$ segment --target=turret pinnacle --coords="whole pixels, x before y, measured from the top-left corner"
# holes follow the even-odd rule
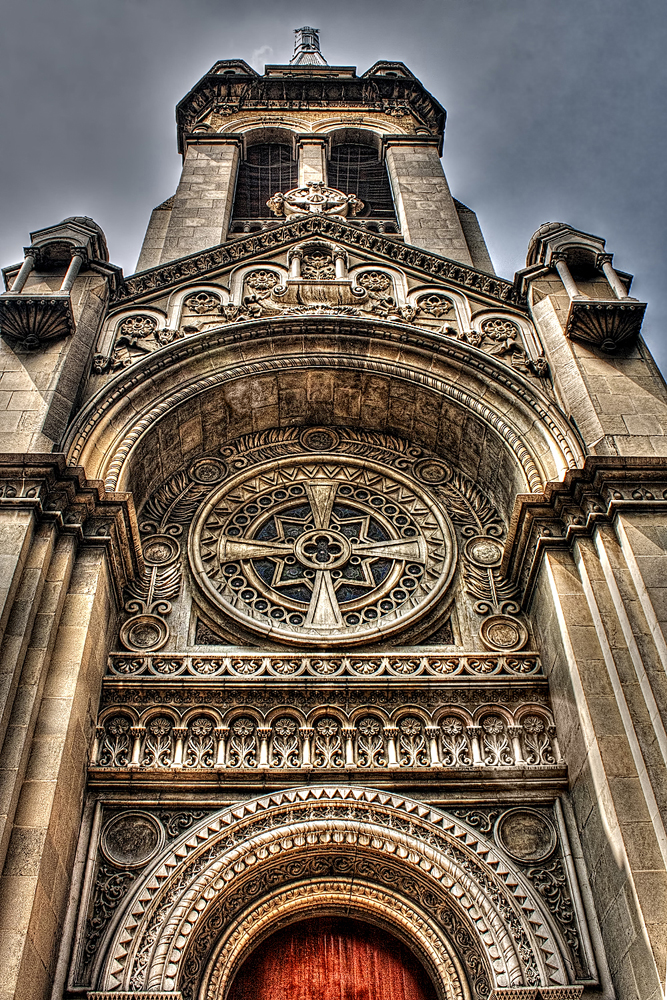
[[[329,65],[320,52],[319,29],[305,26],[299,29],[295,29],[295,42],[294,55],[290,61],[290,65],[313,65],[324,66]]]

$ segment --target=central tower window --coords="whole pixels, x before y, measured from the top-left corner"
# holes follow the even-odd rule
[[[377,151],[373,145],[358,142],[334,144],[328,166],[328,182],[330,186],[347,194],[355,194],[364,202],[365,208],[362,214],[367,217],[396,220],[392,193],[385,165],[378,157]]]
[[[276,192],[286,192],[296,187],[298,181],[296,161],[293,159],[291,146],[281,143],[263,143],[250,146],[247,151],[247,157],[240,163],[234,207],[233,219],[271,219],[271,212],[265,203]]]

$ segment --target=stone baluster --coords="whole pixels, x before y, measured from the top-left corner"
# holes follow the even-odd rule
[[[439,752],[438,743],[440,735],[440,728],[437,726],[427,726],[425,730],[429,742],[430,760],[430,767],[443,767],[439,757]]]
[[[141,726],[137,726],[129,728],[129,734],[133,740],[132,755],[130,765],[132,767],[139,767],[142,741],[145,734],[145,727]]]
[[[547,734],[551,742],[552,754],[557,764],[562,765],[565,763],[560,747],[556,731],[556,727],[553,725],[548,725],[546,729]]]
[[[347,270],[346,265],[346,253],[342,250],[337,250],[334,252],[335,272],[336,279],[345,279]]]
[[[387,751],[388,767],[399,767],[397,755],[396,742],[399,736],[399,731],[397,727],[385,727],[384,731],[387,741]]]
[[[181,768],[183,764],[183,756],[184,742],[188,735],[188,731],[186,727],[174,727],[172,734],[175,740],[174,756],[171,765],[172,768],[177,769]]]
[[[258,768],[269,768],[269,742],[271,735],[271,727],[258,727],[257,732],[257,736],[260,742],[259,745],[259,755]]]
[[[554,252],[551,257],[551,262],[555,267],[568,294],[570,300],[580,299],[589,297],[580,292],[572,275],[569,269],[565,253],[561,252]]]
[[[19,294],[22,290],[27,280],[35,265],[35,253],[27,252],[23,263],[10,290],[12,293]]]
[[[290,262],[290,270],[289,277],[292,279],[297,279],[301,277],[301,271],[302,251],[298,250],[294,250],[291,255]]]
[[[482,728],[479,726],[467,726],[467,734],[470,740],[473,759],[473,766],[484,766],[484,762],[481,754],[480,745],[480,738],[482,734]]]
[[[314,735],[314,729],[310,727],[302,727],[300,730],[300,734],[302,741],[302,762],[301,766],[304,768],[309,768],[312,766],[311,761],[311,741]]]
[[[223,768],[227,765],[225,764],[226,748],[226,742],[229,732],[229,727],[218,727],[214,729],[214,736],[217,741],[217,754],[215,766],[217,768]]]
[[[596,266],[602,270],[609,284],[617,298],[623,300],[629,298],[627,292],[614,268],[612,264],[613,254],[599,253],[596,258]]]
[[[95,736],[91,752],[90,764],[93,766],[97,765],[101,746],[106,735],[106,730],[102,725],[95,728]]]
[[[69,266],[61,285],[60,292],[68,292],[70,291],[77,276],[86,257],[86,253],[84,249],[80,248],[76,248],[73,253]]]
[[[356,732],[355,727],[345,727],[342,729],[342,733],[345,743],[345,766],[349,768],[356,767],[354,752],[354,748]]]
[[[509,726],[507,730],[508,735],[511,741],[515,765],[520,766],[525,766],[526,762],[523,756],[520,739],[523,731],[521,726]]]

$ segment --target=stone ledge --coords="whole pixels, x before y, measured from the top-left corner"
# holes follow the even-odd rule
[[[543,554],[546,548],[569,548],[578,536],[590,536],[598,523],[611,523],[620,511],[655,512],[660,511],[667,515],[667,457],[588,456],[583,468],[568,470],[562,482],[548,482],[543,493],[517,495],[511,517],[500,572],[517,583],[523,595],[524,608],[529,603]]]
[[[87,480],[81,467],[69,467],[63,454],[22,454],[0,453],[0,511],[32,510],[37,520],[54,522],[62,533],[74,534],[82,545],[106,548],[109,554],[109,567],[118,591],[144,572],[142,550],[132,494],[106,492],[101,481]]]

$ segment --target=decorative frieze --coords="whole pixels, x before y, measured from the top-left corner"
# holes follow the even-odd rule
[[[475,292],[492,300],[521,307],[525,300],[519,297],[512,283],[420,249],[346,223],[316,215],[310,215],[293,222],[216,247],[149,270],[127,279],[114,294],[113,305],[124,304],[141,295],[154,293],[189,280],[198,278],[226,267],[254,261],[316,235],[322,236],[342,244],[350,251],[377,254],[395,263]]]
[[[110,655],[108,674],[119,679],[146,676],[168,679],[187,676],[202,679],[225,677],[234,679],[262,678],[263,682],[273,680],[282,682],[307,677],[319,678],[348,677],[359,679],[386,677],[418,679],[423,678],[473,678],[477,681],[496,681],[500,678],[519,680],[544,677],[539,657],[535,652],[522,651],[507,655],[497,653],[430,653],[426,655],[413,651],[409,653],[342,656],[309,655],[292,652],[285,656],[257,652],[161,654],[157,651],[136,656],[118,652]]]
[[[152,708],[141,714],[138,726],[131,715],[107,710],[99,727],[91,766],[101,768],[129,768],[182,770],[292,768],[344,768],[537,767],[551,767],[563,764],[551,716],[539,706],[521,705],[513,710],[505,705],[482,708],[475,713],[437,709],[431,713],[400,708],[390,716],[374,708],[348,715],[325,704],[307,715],[285,706],[281,714],[270,713],[266,721],[256,709],[233,709],[226,713],[209,710],[180,719],[171,710],[159,712]]]

